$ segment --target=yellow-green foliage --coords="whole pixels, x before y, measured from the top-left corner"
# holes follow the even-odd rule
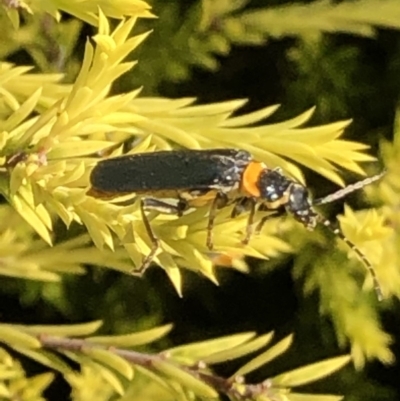
[[[131,36],[137,18],[153,16],[147,4],[138,0],[70,2],[46,1],[46,11],[57,20],[62,11],[97,26],[99,32],[88,40],[79,74],[71,85],[62,83],[62,74],[33,74],[30,67],[0,62],[0,191],[9,203],[0,209],[0,274],[45,281],[59,280],[64,273],[81,273],[83,264],[99,265],[126,272],[139,265],[144,255],[148,254],[151,244],[142,222],[137,201],[126,207],[87,196],[89,173],[101,155],[116,156],[123,152],[122,143],[132,136],[138,140],[130,153],[179,147],[194,148],[236,147],[247,150],[257,159],[272,167],[279,166],[293,177],[304,183],[300,165],[307,167],[340,185],[344,185],[337,166],[361,174],[365,173],[359,163],[375,159],[365,153],[366,145],[341,139],[348,120],[310,128],[301,127],[311,118],[313,110],[279,123],[259,123],[273,114],[278,106],[269,106],[249,114],[233,115],[246,101],[236,100],[204,105],[194,105],[195,98],[175,99],[141,97],[140,88],[113,96],[109,91],[115,80],[134,67],[135,63],[123,61],[147,38],[148,33]],[[319,233],[299,236],[300,229],[291,221],[269,220],[261,234],[244,247],[241,243],[246,216],[231,219],[229,209],[218,212],[214,233],[215,250],[223,254],[266,258],[299,249],[295,270],[296,276],[304,276],[306,292],[319,290],[322,312],[331,316],[342,344],[350,342],[355,363],[361,366],[365,359],[378,358],[385,362],[391,361],[390,338],[380,327],[373,297],[363,292],[354,276],[355,272],[366,276],[365,287],[371,290],[371,282],[358,258],[341,243],[333,250],[327,248],[327,239]],[[212,342],[169,351],[163,356],[151,356],[151,368],[135,354],[122,355],[105,348],[79,343],[79,353],[72,352],[70,340],[66,339],[52,348],[43,336],[27,338],[31,330],[2,325],[0,329],[0,339],[15,349],[65,374],[73,388],[75,400],[108,399],[115,393],[122,394],[133,374],[140,386],[132,392],[143,393],[143,400],[152,398],[153,387],[147,384],[149,380],[158,383],[159,390],[187,399],[213,397],[222,389],[206,380],[208,368],[187,369],[203,360],[209,363],[233,359],[226,350],[231,348],[243,356],[259,348],[249,346],[247,338],[232,345],[236,337]],[[400,295],[400,275],[398,271],[397,208],[399,135],[394,144],[383,144],[384,156],[389,172],[376,196],[385,204],[381,208],[355,212],[348,208],[340,220],[343,231],[372,261],[387,298]],[[204,207],[178,218],[174,216],[151,215],[151,224],[163,244],[154,261],[165,270],[177,291],[181,293],[182,267],[197,271],[217,283],[215,268],[205,245],[208,207]],[[290,387],[316,379],[340,367],[346,358],[315,368],[277,377],[264,386]],[[74,222],[86,227],[88,235],[53,245],[53,226],[60,218],[68,228]],[[238,375],[247,374],[287,349],[288,341],[269,349],[238,370]],[[59,359],[33,349],[40,347],[61,351],[84,366],[81,374],[71,373]],[[19,4],[35,15],[45,3],[38,0]],[[19,21],[18,8],[4,7],[16,28]],[[249,391],[235,376],[231,386],[238,395]],[[12,393],[11,377],[2,379],[0,369],[0,379],[8,382],[0,390],[3,394]],[[109,17],[123,18],[115,28],[110,27]],[[264,347],[265,336],[250,341]],[[36,388],[43,389],[48,379],[39,379]],[[3,367],[12,362],[4,351]],[[283,240],[280,235],[286,231],[291,242]],[[51,334],[51,329],[43,327],[42,333]],[[24,378],[20,387],[31,385]],[[270,399],[263,392],[257,399]],[[133,371],[127,361],[139,366]],[[316,249],[319,255],[317,263],[313,257]],[[119,345],[111,339],[109,345]]]
[[[272,166],[280,166],[295,177],[302,181],[301,169],[286,159],[291,159],[312,168],[338,183],[342,182],[332,162],[336,162],[353,171],[362,172],[357,162],[371,160],[370,156],[360,152],[366,145],[339,139],[347,122],[340,122],[312,128],[299,128],[311,115],[311,111],[285,122],[248,128],[248,126],[270,115],[277,107],[269,107],[253,113],[236,117],[230,116],[244,101],[236,101],[200,106],[190,106],[194,99],[175,100],[140,98],[138,89],[125,94],[109,96],[111,83],[134,64],[122,60],[146,38],[146,34],[128,37],[136,19],[123,22],[111,33],[106,17],[100,15],[99,33],[94,37],[95,47],[88,41],[81,71],[73,86],[56,84],[54,76],[39,76],[36,88],[24,82],[34,79],[25,69],[2,63],[4,102],[4,118],[1,137],[4,172],[1,178],[1,191],[18,213],[31,225],[44,241],[51,244],[52,221],[56,215],[68,226],[74,221],[85,225],[97,248],[115,250],[122,246],[137,266],[149,250],[150,245],[141,220],[137,203],[125,208],[86,196],[89,171],[99,157],[92,157],[98,152],[116,147],[111,155],[121,154],[122,146],[116,146],[132,134],[143,139],[131,152],[169,149],[173,144],[191,148],[238,147],[248,150],[257,158]],[[157,263],[165,269],[179,292],[181,287],[180,265],[189,266],[215,281],[212,263],[206,253],[205,243],[207,207],[178,219],[170,216],[160,216],[151,223],[163,243],[163,248],[156,258]],[[216,251],[226,252],[238,250],[241,236],[240,229],[244,227],[246,216],[230,219],[228,210],[218,214],[215,231]],[[250,245],[240,250],[242,254],[265,257],[289,250],[288,246],[275,236],[278,222],[273,221],[266,226],[263,237],[255,238]],[[51,90],[46,85],[56,86],[59,90]],[[40,112],[36,117],[31,115],[34,110]]]
[[[4,349],[0,347],[0,400],[9,400],[16,399],[38,401],[43,401],[42,393],[52,381],[55,374],[49,373],[42,374],[27,378],[19,362],[12,358]]]
[[[22,326],[0,325],[0,338],[12,349],[63,374],[72,388],[72,396],[75,401],[95,399],[106,400],[112,399],[125,400],[200,400],[219,399],[219,393],[226,394],[232,399],[277,400],[296,400],[300,397],[314,397],[321,401],[341,400],[341,396],[323,395],[308,395],[294,392],[292,388],[310,383],[326,376],[346,365],[350,360],[350,356],[342,356],[312,364],[278,375],[258,384],[245,385],[244,376],[273,360],[286,351],[291,345],[292,335],[271,346],[267,347],[273,338],[273,332],[258,337],[250,332],[176,347],[157,354],[138,353],[130,348],[140,345],[147,344],[160,338],[170,331],[172,326],[168,325],[143,332],[133,333],[121,336],[88,336],[99,328],[99,321],[86,324],[65,326]],[[44,390],[52,377],[48,374],[26,379],[20,366],[5,350],[0,348],[0,396],[7,400],[18,395],[21,400],[27,400]],[[212,374],[211,365],[246,357],[250,360],[227,379]],[[57,353],[81,365],[81,373],[75,372],[59,357]],[[255,352],[257,356],[250,358]],[[76,337],[87,337],[82,339]]]

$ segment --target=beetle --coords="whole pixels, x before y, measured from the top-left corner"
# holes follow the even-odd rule
[[[232,218],[245,211],[249,212],[243,244],[248,243],[254,231],[258,234],[268,218],[288,213],[310,230],[314,230],[318,224],[324,225],[335,235],[342,239],[360,258],[371,275],[378,298],[382,298],[381,288],[372,265],[363,253],[338,228],[334,228],[329,220],[320,215],[314,210],[313,206],[332,202],[380,179],[385,172],[367,178],[327,196],[313,201],[307,187],[285,175],[280,167],[269,169],[264,163],[254,160],[251,154],[244,150],[225,148],[221,149],[158,151],[128,155],[102,160],[95,165],[90,176],[91,187],[87,194],[98,198],[109,199],[132,193],[140,196],[140,211],[146,231],[152,243],[152,248],[135,274],[142,274],[151,263],[161,244],[152,228],[145,212],[151,210],[181,216],[187,209],[210,205],[207,229],[207,248],[213,249],[212,231],[217,210],[233,203]],[[273,210],[275,212],[261,219],[255,228],[254,219],[257,210]]]

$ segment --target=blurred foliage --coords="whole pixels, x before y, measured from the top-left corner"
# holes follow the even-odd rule
[[[322,34],[327,32],[346,33],[371,38],[376,37],[378,27],[399,29],[400,8],[397,0],[367,0],[336,2],[321,0],[307,3],[280,2],[276,5],[269,1],[229,0],[203,0],[188,2],[154,0],[150,2],[159,18],[159,22],[151,22],[151,26],[155,29],[146,46],[140,49],[139,54],[141,62],[135,72],[124,76],[124,83],[128,80],[137,84],[146,82],[145,93],[156,93],[159,86],[165,82],[178,82],[189,79],[194,67],[215,71],[220,67],[220,60],[228,56],[234,46],[262,46],[269,41],[289,37],[297,37],[306,44],[310,45],[310,40],[314,44],[323,40]],[[341,70],[330,67],[330,71],[337,71],[337,79],[352,73],[340,74]],[[307,92],[312,99],[311,106],[315,103],[314,92]],[[163,45],[165,36],[169,38],[168,46]],[[335,54],[334,62],[340,63],[340,58]],[[330,80],[334,84],[341,84],[336,80]],[[299,68],[307,68],[304,62]],[[323,69],[313,72],[323,73]],[[314,79],[314,84],[318,86],[318,81]]]
[[[105,333],[122,333],[150,328],[168,318],[166,297],[138,283],[131,288],[125,275],[118,281],[109,269],[128,274],[150,250],[150,243],[141,219],[137,201],[123,206],[87,196],[89,173],[99,158],[179,147],[195,148],[234,147],[245,149],[269,166],[280,166],[289,175],[305,184],[304,167],[343,187],[345,182],[339,167],[354,173],[366,174],[360,163],[376,160],[365,152],[368,143],[375,145],[381,136],[368,132],[351,141],[342,139],[349,120],[326,123],[329,118],[352,118],[351,106],[362,102],[374,88],[357,80],[363,70],[372,71],[355,40],[367,40],[371,47],[381,29],[400,28],[400,5],[394,0],[371,0],[274,4],[260,1],[226,0],[151,2],[151,7],[141,0],[43,1],[4,0],[0,5],[0,23],[4,32],[0,45],[0,190],[8,204],[0,208],[0,275],[18,278],[17,282],[5,281],[4,295],[20,298],[23,304],[54,306],[56,320],[80,321],[89,318],[106,318]],[[26,375],[15,351],[63,374],[72,389],[72,399],[209,399],[225,393],[232,399],[336,400],[341,397],[293,393],[291,387],[304,385],[332,373],[348,361],[348,356],[310,364],[327,356],[316,351],[317,338],[299,339],[299,347],[310,348],[308,365],[280,375],[276,357],[287,350],[291,336],[262,352],[272,336],[238,335],[180,346],[203,335],[199,315],[198,333],[188,333],[172,348],[173,337],[162,341],[162,353],[148,344],[167,333],[169,326],[118,336],[86,338],[98,328],[98,323],[76,326],[37,326],[0,325],[0,339],[9,348],[0,350],[0,399],[39,399],[53,378],[51,374]],[[219,211],[214,232],[217,254],[210,254],[205,246],[208,206],[179,217],[151,214],[152,224],[163,245],[155,260],[165,272],[181,297],[184,279],[193,282],[185,270],[195,271],[218,284],[224,267],[249,272],[244,256],[273,260],[259,268],[263,277],[294,251],[293,277],[309,298],[318,294],[317,328],[328,337],[333,330],[341,349],[349,350],[356,368],[362,368],[368,360],[376,359],[386,364],[393,363],[392,337],[382,325],[370,278],[355,255],[340,240],[331,246],[328,234],[321,230],[306,235],[291,219],[270,219],[262,233],[246,246],[240,245],[247,216],[230,219],[230,209]],[[395,127],[394,140],[380,140],[382,158],[388,172],[382,182],[367,188],[361,211],[346,206],[339,220],[343,232],[373,263],[387,299],[382,308],[389,309],[400,295],[398,215],[399,190],[398,161],[400,128]],[[245,106],[245,100],[226,100],[223,90],[216,90],[201,79],[209,70],[215,75],[240,47],[264,49],[266,44],[288,39],[292,41],[285,54],[286,64],[295,71],[295,80],[283,76],[290,115],[276,123],[277,106],[266,106],[265,100]],[[395,109],[398,83],[395,79],[382,97],[353,113],[364,125],[381,110],[390,116]],[[248,356],[259,353],[222,377],[208,366]],[[159,96],[163,89],[187,81],[191,92],[175,99]],[[105,267],[79,289],[79,280],[87,265]],[[304,127],[313,115],[312,105],[317,102],[319,126]],[[361,390],[367,379],[352,387],[353,399],[366,399]],[[271,77],[245,73],[244,86],[252,79],[268,82]],[[333,186],[325,180],[322,186],[307,179],[319,193]],[[89,289],[93,280],[106,293],[91,294]],[[261,368],[273,359],[274,371],[266,376]],[[257,372],[261,378],[244,382],[241,376]],[[391,59],[389,78],[396,76],[396,58]],[[205,97],[209,104],[195,105],[193,96]],[[237,71],[249,62],[240,56]],[[325,316],[334,328],[322,328]],[[13,321],[25,323],[23,315],[13,317]],[[370,175],[380,169],[371,165],[367,170]],[[61,221],[70,230],[62,235]],[[79,372],[70,368],[76,364],[81,367]],[[383,388],[382,398],[391,394]],[[235,93],[233,81],[228,93]],[[138,351],[123,348],[139,346]],[[200,70],[200,84],[195,85]]]

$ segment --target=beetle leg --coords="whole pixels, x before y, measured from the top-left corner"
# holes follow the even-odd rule
[[[256,210],[256,200],[253,198],[246,198],[249,200],[248,203],[249,210],[250,210],[248,219],[246,227],[246,235],[242,241],[243,244],[246,245],[248,244],[253,233],[254,229],[254,218]]]
[[[213,250],[213,235],[212,231],[214,226],[214,223],[217,212],[217,210],[227,205],[228,201],[228,200],[227,196],[223,193],[218,191],[215,197],[212,202],[210,209],[208,222],[207,229],[207,237],[206,244],[209,250]]]
[[[165,214],[169,214],[181,216],[182,214],[188,207],[187,201],[183,199],[179,199],[178,203],[175,205],[158,199],[152,198],[143,198],[142,203],[144,210],[152,211],[156,211]]]
[[[265,223],[271,218],[273,218],[281,216],[285,214],[285,210],[283,209],[281,210],[276,210],[272,213],[268,215],[263,217],[257,225],[255,229],[255,234],[258,235],[259,235]]]
[[[147,204],[146,206],[145,200],[140,200],[140,208],[142,220],[146,230],[146,232],[150,239],[152,244],[149,254],[144,258],[141,265],[139,269],[134,269],[136,270],[131,271],[131,274],[139,276],[142,276],[149,266],[153,260],[157,251],[160,246],[160,242],[158,238],[154,232],[148,219],[145,213],[145,209],[147,209]]]
[[[160,241],[155,233],[145,212],[147,210],[152,210],[157,211],[161,213],[168,214],[177,214],[179,217],[187,207],[187,202],[180,200],[177,205],[172,205],[166,202],[161,201],[153,198],[145,198],[140,201],[140,209],[142,220],[146,230],[147,235],[150,239],[152,246],[149,253],[143,260],[141,266],[137,269],[131,271],[131,274],[139,276],[142,276],[145,271],[149,266],[153,260],[157,252],[160,247]]]
[[[243,197],[235,201],[234,207],[231,214],[231,217],[234,218],[245,212],[250,210],[252,206],[252,198],[247,197]]]

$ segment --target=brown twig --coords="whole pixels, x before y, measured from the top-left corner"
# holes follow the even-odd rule
[[[265,395],[272,399],[276,399],[271,388],[272,386],[269,380],[256,384],[245,384],[242,377],[235,378],[234,380],[225,378],[211,373],[202,371],[206,367],[204,363],[199,363],[194,366],[186,366],[169,359],[168,353],[149,354],[145,353],[113,347],[109,347],[89,342],[83,339],[59,337],[42,334],[38,336],[43,348],[57,351],[64,350],[75,352],[84,352],[88,350],[97,349],[107,350],[134,364],[150,370],[155,370],[152,365],[156,361],[167,361],[179,368],[183,371],[202,381],[221,394],[225,394],[236,399],[241,400],[255,399],[261,395]]]

